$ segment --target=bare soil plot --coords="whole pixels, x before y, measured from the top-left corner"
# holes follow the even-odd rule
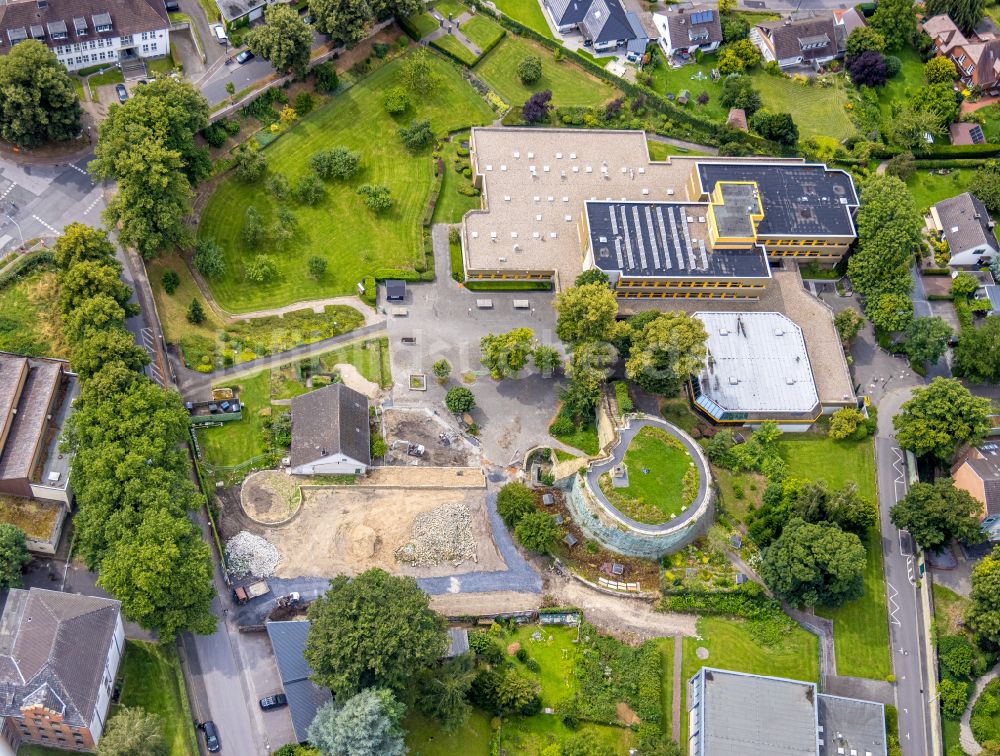
[[[474,462],[475,451],[465,439],[459,436],[440,419],[429,410],[419,409],[387,409],[384,415],[384,432],[386,441],[391,445],[395,441],[400,440],[423,445],[425,449],[424,457],[419,458],[408,456],[402,444],[396,445],[385,458],[387,463],[409,465],[417,462],[422,465],[466,467]],[[450,443],[446,445],[440,438],[441,433],[449,434]]]

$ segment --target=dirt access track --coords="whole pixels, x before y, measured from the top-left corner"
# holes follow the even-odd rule
[[[276,547],[282,556],[275,575],[280,578],[331,577],[341,574],[353,575],[373,567],[380,567],[392,573],[424,577],[438,577],[465,573],[471,570],[500,571],[508,568],[493,541],[482,489],[377,487],[348,485],[325,488],[305,488],[303,503],[297,515],[283,525],[267,526],[256,523],[243,514],[237,497],[224,496],[223,535],[227,539],[243,528],[263,537]],[[394,557],[396,550],[410,541],[413,523],[417,515],[451,503],[464,503],[470,508],[472,533],[477,548],[474,561],[417,567],[401,564]]]

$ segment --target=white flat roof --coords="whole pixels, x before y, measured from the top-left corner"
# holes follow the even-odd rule
[[[708,334],[706,365],[699,378],[703,394],[725,410],[740,412],[810,412],[818,406],[819,399],[801,327],[779,312],[698,312],[693,315],[702,321]]]

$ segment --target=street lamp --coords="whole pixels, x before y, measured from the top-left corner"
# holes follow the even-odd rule
[[[19,225],[15,219],[8,214],[5,215],[7,220],[13,222],[16,227],[18,231],[19,236],[21,240],[21,248],[25,247],[24,246],[24,239]]]

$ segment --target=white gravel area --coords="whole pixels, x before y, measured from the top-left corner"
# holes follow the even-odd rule
[[[265,539],[247,531],[241,531],[228,541],[225,548],[227,564],[230,573],[236,576],[252,575],[256,577],[264,578],[273,576],[277,566],[281,559],[281,555],[275,546]]]

